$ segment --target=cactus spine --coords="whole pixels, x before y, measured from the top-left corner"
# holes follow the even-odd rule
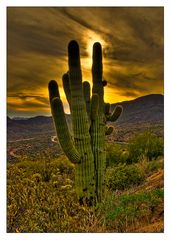
[[[105,104],[103,99],[104,95],[104,87],[107,82],[102,80],[102,51],[100,43],[95,43],[93,47],[93,58],[92,73],[93,83],[92,96],[90,96],[90,85],[87,81],[82,83],[82,77],[80,61],[79,47],[76,41],[71,41],[68,46],[68,58],[69,72],[63,75],[63,87],[70,107],[72,124],[73,138],[70,135],[65,117],[62,101],[61,102],[57,83],[53,80],[49,82],[49,96],[52,114],[57,134],[61,147],[68,158],[75,164],[76,170],[76,187],[77,193],[80,199],[92,202],[93,201],[101,201],[103,189],[103,179],[106,161],[105,142],[105,135],[109,134],[113,131],[112,127],[106,128],[106,121],[116,121],[120,115],[122,110],[121,106],[117,106],[113,113],[110,115],[110,104]]]

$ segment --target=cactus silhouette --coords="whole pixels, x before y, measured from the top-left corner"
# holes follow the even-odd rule
[[[71,162],[75,164],[76,172],[75,180],[76,182],[76,191],[81,202],[85,201],[93,204],[97,201],[101,201],[103,190],[104,173],[106,164],[105,135],[111,134],[113,130],[113,127],[106,127],[106,121],[116,121],[122,112],[122,107],[118,105],[110,115],[110,103],[104,103],[104,86],[108,83],[103,79],[102,50],[100,43],[96,42],[93,46],[93,53],[92,76],[93,86],[91,95],[89,82],[82,82],[82,77],[80,61],[79,44],[73,40],[68,44],[68,61],[69,69],[68,73],[64,74],[62,79],[63,83],[63,87],[70,107],[72,127],[72,134],[70,134],[67,124],[62,102],[60,98],[60,95],[56,81],[52,80],[49,83],[49,96],[52,114],[58,138],[61,146],[64,152]]]

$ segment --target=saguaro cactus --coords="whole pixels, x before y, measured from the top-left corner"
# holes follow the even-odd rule
[[[60,95],[56,81],[52,80],[49,83],[49,96],[53,118],[58,138],[61,146],[64,152],[71,162],[75,163],[76,173],[75,179],[76,181],[76,188],[79,199],[89,201],[101,201],[103,189],[103,179],[106,163],[105,140],[105,135],[110,134],[114,128],[110,127],[106,127],[106,121],[116,121],[122,111],[122,106],[117,106],[111,115],[110,113],[110,104],[104,102],[104,87],[106,84],[102,77],[102,49],[100,43],[95,43],[93,47],[93,54],[92,77],[93,82],[92,95],[90,97],[90,85],[87,81],[82,83],[82,77],[80,61],[79,47],[76,41],[72,40],[68,46],[68,61],[69,69],[68,73],[64,74],[62,79],[63,83],[63,87],[70,107],[72,124],[73,138],[68,129],[62,102],[60,98]]]

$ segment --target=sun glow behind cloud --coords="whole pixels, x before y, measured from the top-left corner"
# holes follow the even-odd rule
[[[102,51],[104,51],[104,50],[108,45],[100,34],[97,34],[97,33],[90,30],[86,30],[83,35],[83,40],[85,44],[86,56],[81,58],[81,63],[82,69],[83,81],[88,81],[90,84],[92,90],[92,76],[91,72],[92,66],[93,46],[95,42],[99,42],[100,43],[102,47]],[[107,95],[105,95],[105,101],[111,102],[110,99],[111,93],[113,93],[112,88],[110,87],[105,87],[105,93],[106,91]],[[105,64],[105,60],[103,55],[103,64]]]
[[[90,30],[86,30],[83,34],[83,40],[85,44],[85,48],[87,56],[86,57],[82,59],[83,67],[84,68],[88,69],[91,73],[92,62],[93,48],[93,46],[95,42],[99,42],[101,44],[102,48],[103,51],[108,45],[107,44],[101,35],[94,32]],[[103,60],[104,62],[104,59]]]
[[[92,52],[93,46],[95,42],[100,42],[100,45],[101,43],[103,50],[107,45],[108,44],[104,41],[103,37],[96,33],[90,30],[87,30],[84,35],[85,38],[87,43],[86,46],[86,50],[90,59],[92,58]]]
[[[49,115],[50,111],[47,86],[50,79],[57,80],[65,110],[69,112],[68,106],[62,86],[62,76],[68,69],[67,45],[71,39],[77,40],[80,46],[81,62],[83,81],[89,81],[92,87],[92,76],[91,72],[92,64],[92,47],[95,42],[101,42],[103,49],[103,77],[108,83],[104,90],[105,93],[104,98],[106,102],[114,103],[116,102],[133,99],[137,97],[153,93],[163,93],[163,8],[157,8],[77,8],[68,7],[66,8],[8,8],[8,111],[10,116],[21,116],[24,114],[30,116],[41,114]],[[46,14],[47,18],[43,18]]]

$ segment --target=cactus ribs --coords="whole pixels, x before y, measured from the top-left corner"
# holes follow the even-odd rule
[[[94,205],[96,201],[101,202],[103,191],[103,179],[106,163],[105,139],[105,135],[111,134],[114,128],[105,126],[107,121],[116,121],[122,112],[122,107],[118,105],[110,115],[110,103],[104,103],[104,87],[107,83],[103,78],[102,49],[101,44],[97,42],[93,45],[93,53],[92,76],[93,84],[92,97],[90,93],[90,86],[89,82],[82,82],[82,77],[80,61],[79,44],[73,40],[68,44],[68,59],[69,71],[63,75],[62,81],[67,100],[69,104],[71,113],[73,137],[69,132],[61,99],[57,83],[53,80],[49,82],[49,96],[52,114],[58,138],[61,146],[64,152],[71,162],[75,164],[76,172],[75,181],[76,179],[76,190],[81,203],[90,203]]]

